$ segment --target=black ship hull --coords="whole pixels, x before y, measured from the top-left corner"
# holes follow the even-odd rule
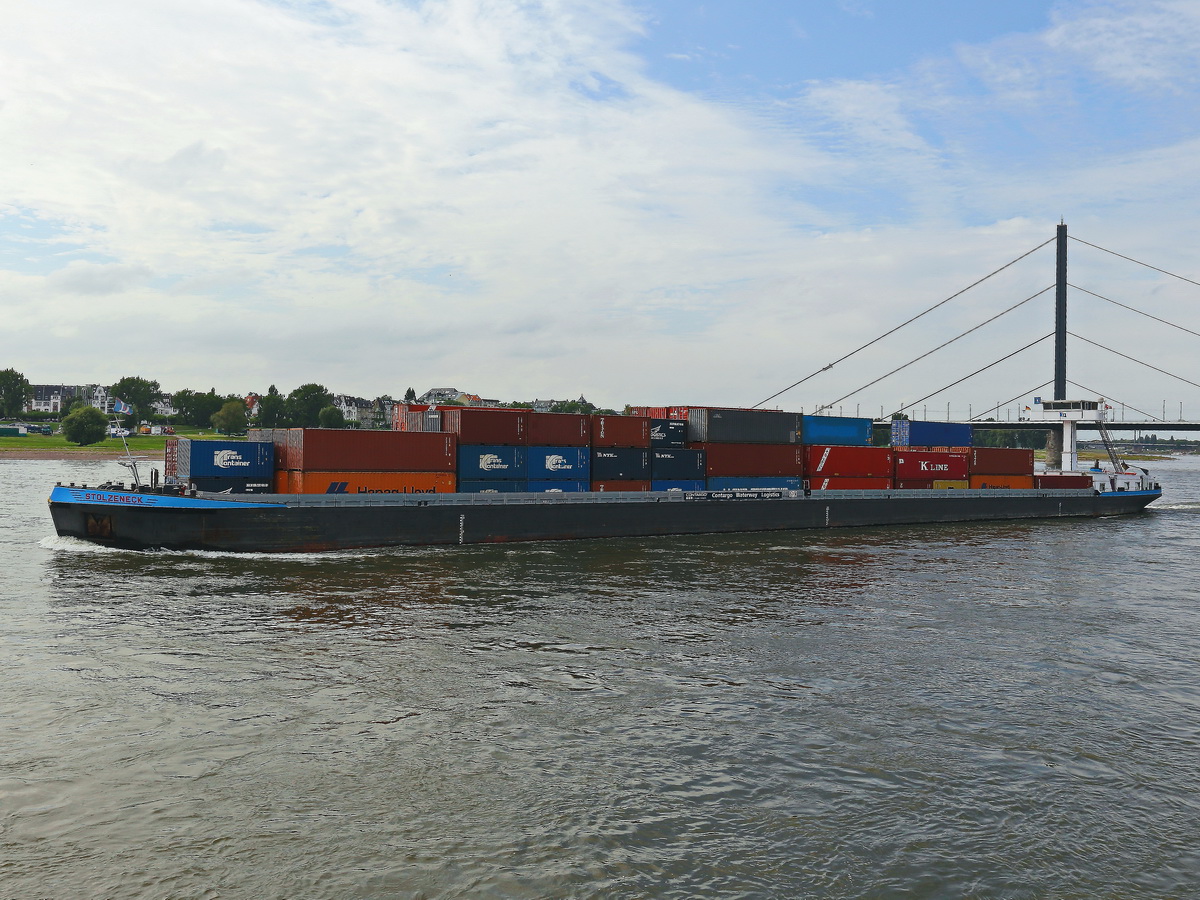
[[[801,529],[1121,515],[1139,512],[1162,495],[1160,490],[1099,492],[1084,490],[813,491],[670,492],[477,495],[461,494],[333,496],[315,495],[178,495],[58,486],[49,501],[57,534],[122,548],[259,552],[305,552],[408,545],[439,545],[795,530]]]

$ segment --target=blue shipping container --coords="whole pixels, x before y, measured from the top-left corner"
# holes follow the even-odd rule
[[[686,445],[687,437],[687,422],[683,420],[663,419],[651,419],[651,449],[676,448],[682,448]]]
[[[872,442],[873,421],[867,418],[805,415],[803,419],[802,439],[805,444],[815,445],[870,446]]]
[[[527,483],[527,490],[534,493],[551,492],[584,492],[591,490],[589,481],[561,480],[532,480]]]
[[[637,448],[596,448],[592,450],[591,467],[593,481],[624,480],[649,480],[651,476],[651,451]]]
[[[177,447],[177,476],[185,480],[193,477],[248,478],[268,481],[273,477],[274,465],[274,444],[262,442],[216,440],[200,440],[180,438]]]
[[[685,480],[704,479],[706,472],[705,451],[686,449],[660,449],[656,448],[651,451],[652,455],[651,468],[651,478],[659,480]]]
[[[458,475],[460,479],[488,479],[525,480],[527,469],[526,447],[514,446],[480,445],[460,445],[458,449]]]
[[[692,480],[652,480],[651,485],[651,491],[706,491],[706,483],[704,479],[694,479]]]
[[[777,490],[781,489],[798,490],[803,488],[802,479],[794,477],[783,477],[777,476],[759,477],[748,476],[744,477],[714,477],[707,479],[708,490],[751,490],[755,489],[770,490]]]
[[[523,492],[527,490],[526,480],[517,480],[487,479],[483,480],[463,480],[459,479],[457,489],[459,493],[500,493]]]
[[[590,452],[588,447],[552,447],[534,446],[527,449],[526,476],[532,480],[590,480]]]
[[[901,447],[967,447],[973,444],[972,425],[944,422],[892,420],[892,446]]]

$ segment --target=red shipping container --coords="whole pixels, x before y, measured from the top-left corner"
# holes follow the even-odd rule
[[[1034,451],[1030,449],[1000,448],[980,448],[973,448],[970,454],[970,470],[971,474],[1029,475],[1033,473]]]
[[[970,475],[970,489],[1031,489],[1035,487],[1033,475]]]
[[[1037,488],[1052,489],[1066,489],[1093,488],[1092,475],[1075,473],[1070,474],[1064,473],[1046,473],[1034,476]]]
[[[651,488],[651,482],[642,480],[611,480],[607,481],[595,481],[591,482],[591,490],[599,492],[630,491],[649,491]]]
[[[805,472],[808,477],[813,478],[820,476],[845,477],[876,477],[891,478],[894,465],[893,454],[891,448],[877,447],[808,445],[805,449]]]
[[[804,473],[804,449],[803,445],[781,444],[760,444],[693,442],[688,444],[689,448],[706,450],[706,477],[776,476],[781,477],[802,477]]]
[[[968,478],[968,455],[945,452],[936,452],[921,450],[905,450],[895,452],[895,479],[900,480],[958,480]]]
[[[650,448],[651,419],[647,417],[630,416],[592,415],[592,447],[609,448]]]
[[[664,419],[669,417],[668,412],[669,408],[665,406],[629,406],[627,416],[640,417],[657,418]]]
[[[933,490],[933,480],[896,480],[894,483],[895,488],[905,490]]]
[[[442,433],[423,433],[388,431],[363,431],[347,429],[291,429],[288,433],[288,467],[293,470],[347,472],[351,471],[414,472],[454,472],[457,460],[457,442],[454,435]]]
[[[892,488],[893,482],[891,478],[875,477],[820,477],[811,479],[809,485],[811,490],[884,490]]]
[[[528,441],[528,418],[531,411],[523,409],[501,409],[485,407],[454,407],[444,409],[442,415],[444,431],[457,434],[460,442],[466,444],[497,445],[525,445]]]
[[[584,447],[589,446],[591,438],[591,416],[584,414],[577,414],[530,412],[528,418],[528,444],[535,446],[569,446]]]
[[[687,406],[670,406],[668,410],[667,418],[679,420],[688,420],[691,407]]]
[[[406,414],[410,412],[424,412],[431,407],[427,404],[408,404],[401,403],[393,405],[392,422],[392,429],[399,431],[406,430],[404,426]]]

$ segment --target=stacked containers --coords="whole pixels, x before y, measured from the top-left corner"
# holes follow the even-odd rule
[[[894,487],[901,489],[935,489],[935,482],[942,482],[942,487],[951,487],[945,482],[962,482],[968,478],[969,463],[967,453],[936,450],[896,449],[894,453]]]
[[[889,448],[854,445],[817,444],[805,446],[805,472],[812,490],[883,490],[893,487],[894,456]]]
[[[591,491],[647,491],[651,489],[650,418],[639,416],[612,416],[600,414],[591,416]]]
[[[287,430],[287,453],[284,461],[287,493],[446,493],[455,491],[456,438],[449,434],[391,431],[362,431],[350,429],[327,429],[296,428]],[[283,480],[277,471],[276,482],[279,487]],[[273,438],[279,441],[280,435],[277,429]]]
[[[924,448],[939,447],[970,448],[973,443],[972,425],[966,424],[943,422],[917,421],[898,419],[891,422],[891,446],[895,448]]]
[[[527,444],[529,411],[522,409],[501,409],[482,407],[459,407],[442,409],[442,427],[458,439],[458,455],[459,491],[465,493],[526,491]]]
[[[527,457],[527,490],[531,492],[582,492],[590,489],[591,455],[589,447],[591,435],[591,416],[579,414],[529,412],[528,426],[529,445]]]
[[[703,451],[706,487],[710,490],[802,489],[803,485],[803,449],[800,444],[803,422],[802,414],[770,410],[693,407],[688,409],[688,448]]]
[[[198,490],[213,492],[248,493],[273,493],[274,447],[264,442],[217,440],[198,440],[179,438],[176,443],[175,477]]]
[[[1033,473],[1034,455],[1032,449],[1002,448],[991,448],[977,447],[970,451],[969,486],[973,489],[998,488],[1017,489],[1031,489],[1036,486]],[[1086,486],[1090,486],[1090,476]]]

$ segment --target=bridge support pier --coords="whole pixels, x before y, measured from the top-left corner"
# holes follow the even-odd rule
[[[1047,436],[1045,466],[1047,470],[1063,470],[1063,430],[1063,425],[1051,426]]]

